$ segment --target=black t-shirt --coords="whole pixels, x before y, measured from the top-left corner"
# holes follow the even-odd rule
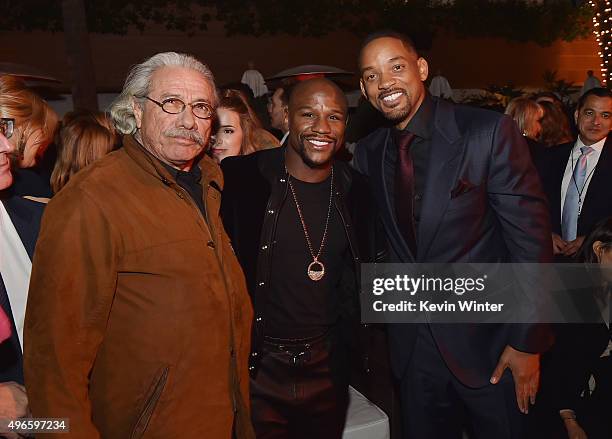
[[[316,336],[323,333],[338,320],[339,300],[337,289],[349,250],[345,231],[336,207],[332,204],[326,242],[319,260],[325,265],[325,274],[321,280],[313,281],[308,277],[307,270],[313,259],[309,250],[293,196],[290,191],[280,211],[275,236],[275,243],[272,250],[272,269],[267,307],[266,335],[279,338],[303,338]],[[291,178],[312,245],[315,256],[319,249],[323,235],[330,199],[330,177],[321,183],[307,183]]]

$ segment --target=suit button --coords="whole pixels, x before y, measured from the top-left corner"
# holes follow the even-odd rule
[[[207,242],[207,246],[213,249],[215,248],[215,243],[211,240],[210,240]]]

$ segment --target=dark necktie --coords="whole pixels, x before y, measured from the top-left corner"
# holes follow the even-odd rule
[[[397,139],[398,148],[398,152],[395,177],[395,207],[398,226],[403,236],[413,255],[416,257],[416,237],[413,210],[414,190],[414,168],[410,150],[410,146],[416,136],[412,133],[406,132],[399,135]]]

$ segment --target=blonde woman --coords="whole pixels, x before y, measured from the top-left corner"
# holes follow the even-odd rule
[[[505,110],[505,114],[510,115],[517,124],[522,135],[527,138],[536,141],[540,135],[542,128],[540,121],[544,115],[543,109],[537,102],[525,97],[519,97],[511,100]]]
[[[19,80],[11,76],[0,75],[0,117],[14,120],[14,133],[9,140],[16,149],[19,168],[30,168],[35,166],[44,153],[48,145],[52,142],[57,125],[58,119],[56,114],[45,101],[29,89]]]

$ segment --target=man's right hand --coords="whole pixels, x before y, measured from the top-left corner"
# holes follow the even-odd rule
[[[15,382],[2,382],[0,385],[0,418],[15,420],[24,417],[28,415],[28,400],[25,387]]]
[[[587,439],[587,435],[585,431],[581,427],[575,419],[565,419],[564,422],[568,435],[568,439]]]
[[[16,420],[28,416],[29,412],[28,404],[28,400],[25,387],[15,382],[2,382],[0,385],[0,419],[5,419]],[[21,437],[20,435],[14,432],[10,432],[0,429],[0,435],[8,439],[17,439]]]
[[[552,233],[553,251],[553,255],[561,254],[563,253],[568,245],[568,242],[562,239],[558,234]]]

